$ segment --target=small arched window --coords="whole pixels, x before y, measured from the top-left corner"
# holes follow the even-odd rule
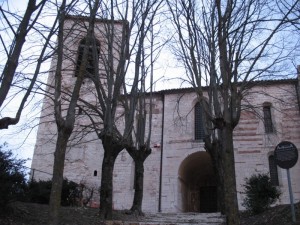
[[[195,140],[203,140],[205,136],[204,128],[203,117],[203,112],[201,104],[198,101],[195,105],[194,109],[195,115],[194,114],[195,118],[194,122],[195,124],[194,126],[195,130]]]
[[[271,104],[267,103],[266,102],[263,106],[263,110],[264,122],[265,132],[268,133],[273,133],[274,131],[274,129],[272,119],[271,108]]]
[[[98,63],[99,56],[100,52],[100,43],[97,39],[93,38],[88,42],[87,38],[85,38],[81,40],[78,47],[78,55],[76,64],[75,77],[77,77],[79,73],[81,65],[83,61],[84,47],[88,44],[87,60],[84,73],[84,77],[91,77],[95,75],[96,63]]]
[[[94,176],[97,176],[97,170],[94,170]]]
[[[272,185],[277,186],[279,185],[278,173],[277,166],[275,160],[274,155],[270,155],[268,158],[269,164],[270,177]]]

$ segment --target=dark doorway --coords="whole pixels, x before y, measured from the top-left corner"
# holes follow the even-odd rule
[[[200,187],[200,212],[210,213],[212,212],[216,212],[217,210],[217,190],[216,186],[208,186],[206,187]]]
[[[181,164],[179,171],[179,180],[181,195],[182,203],[181,207],[183,212],[199,212],[208,213],[217,211],[217,195],[216,178],[213,169],[211,159],[208,153],[204,152],[197,152],[188,156]]]

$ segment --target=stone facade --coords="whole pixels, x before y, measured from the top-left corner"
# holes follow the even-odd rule
[[[152,152],[145,162],[143,210],[147,212],[177,212],[213,210],[216,196],[215,187],[216,183],[210,159],[204,148],[204,143],[194,138],[195,125],[194,120],[194,107],[197,102],[197,97],[193,90],[188,88],[159,91],[155,93],[152,105],[153,114],[151,147]],[[243,109],[240,121],[234,132],[234,145],[237,187],[239,204],[242,210],[243,190],[242,186],[245,178],[259,172],[269,173],[269,156],[272,155],[277,144],[284,140],[293,142],[300,149],[300,117],[297,91],[298,85],[298,80],[292,79],[290,80],[268,81],[257,82],[248,92],[243,101]],[[103,156],[103,150],[101,142],[93,132],[80,138],[80,143],[77,138],[80,132],[72,136],[66,155],[64,176],[70,180],[83,183],[95,190],[93,205],[97,205],[99,201],[97,191],[100,185],[101,175],[101,164]],[[54,121],[53,108],[50,98],[45,96],[32,164],[32,176],[37,180],[44,180],[51,179],[53,160],[56,138],[56,125]],[[115,209],[127,209],[131,207],[134,193],[134,164],[132,159],[124,149],[117,158],[114,170],[113,204]],[[290,170],[295,201],[300,201],[300,161]],[[278,168],[279,187],[283,193],[279,203],[289,203],[289,198],[287,176],[286,170]],[[270,133],[265,132],[263,116],[263,106],[266,102],[270,107],[274,132]],[[92,99],[93,85],[87,81],[82,87],[82,95],[87,99]],[[74,75],[66,73],[63,82],[66,88],[73,85]],[[68,48],[75,51],[80,39],[79,35]],[[76,121],[77,125],[89,121],[83,116]],[[48,83],[53,83],[53,73],[50,73]],[[65,66],[72,67],[71,63],[66,61]],[[55,58],[51,66],[55,67]],[[254,107],[256,113],[252,112]]]

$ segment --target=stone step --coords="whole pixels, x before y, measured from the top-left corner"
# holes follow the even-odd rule
[[[179,225],[188,224],[199,224],[206,225],[204,224],[215,225],[219,225],[223,223],[224,223],[225,219],[226,218],[219,213],[158,213],[156,214],[148,214],[144,216],[143,222],[149,224],[150,222],[154,224],[181,224]]]
[[[195,224],[202,225],[224,225],[225,223],[225,217],[223,216],[219,213],[160,213],[150,214],[146,213],[142,220],[138,221],[109,221],[111,222],[106,221],[106,225],[197,225]]]

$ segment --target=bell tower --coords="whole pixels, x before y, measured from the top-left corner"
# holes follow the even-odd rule
[[[124,48],[129,48],[122,45],[127,22],[119,20],[115,21],[100,19],[96,19],[92,38],[87,36],[88,21],[88,17],[74,16],[67,15],[65,20],[64,27],[64,38],[62,71],[62,87],[63,93],[61,97],[62,105],[62,110],[67,110],[68,102],[80,69],[84,68],[84,79],[80,93],[80,101],[77,102],[76,115],[76,119],[74,131],[69,141],[65,162],[64,176],[70,180],[78,183],[83,181],[99,187],[100,180],[96,171],[101,171],[101,160],[103,152],[101,149],[102,144],[96,135],[88,126],[90,122],[89,117],[85,115],[86,110],[85,105],[87,103],[98,107],[99,103],[99,92],[97,92],[96,86],[101,86],[102,94],[107,92],[107,79],[116,79],[118,69],[123,60],[127,60],[128,53],[126,51],[124,59]],[[57,129],[54,114],[53,100],[55,71],[57,63],[57,56],[54,54],[50,67],[38,130],[36,143],[33,156],[31,170],[31,178],[38,180],[48,180],[52,178],[52,172]],[[87,54],[84,60],[84,49],[87,48]],[[83,62],[86,66],[81,66]],[[101,122],[97,117],[97,122]]]

